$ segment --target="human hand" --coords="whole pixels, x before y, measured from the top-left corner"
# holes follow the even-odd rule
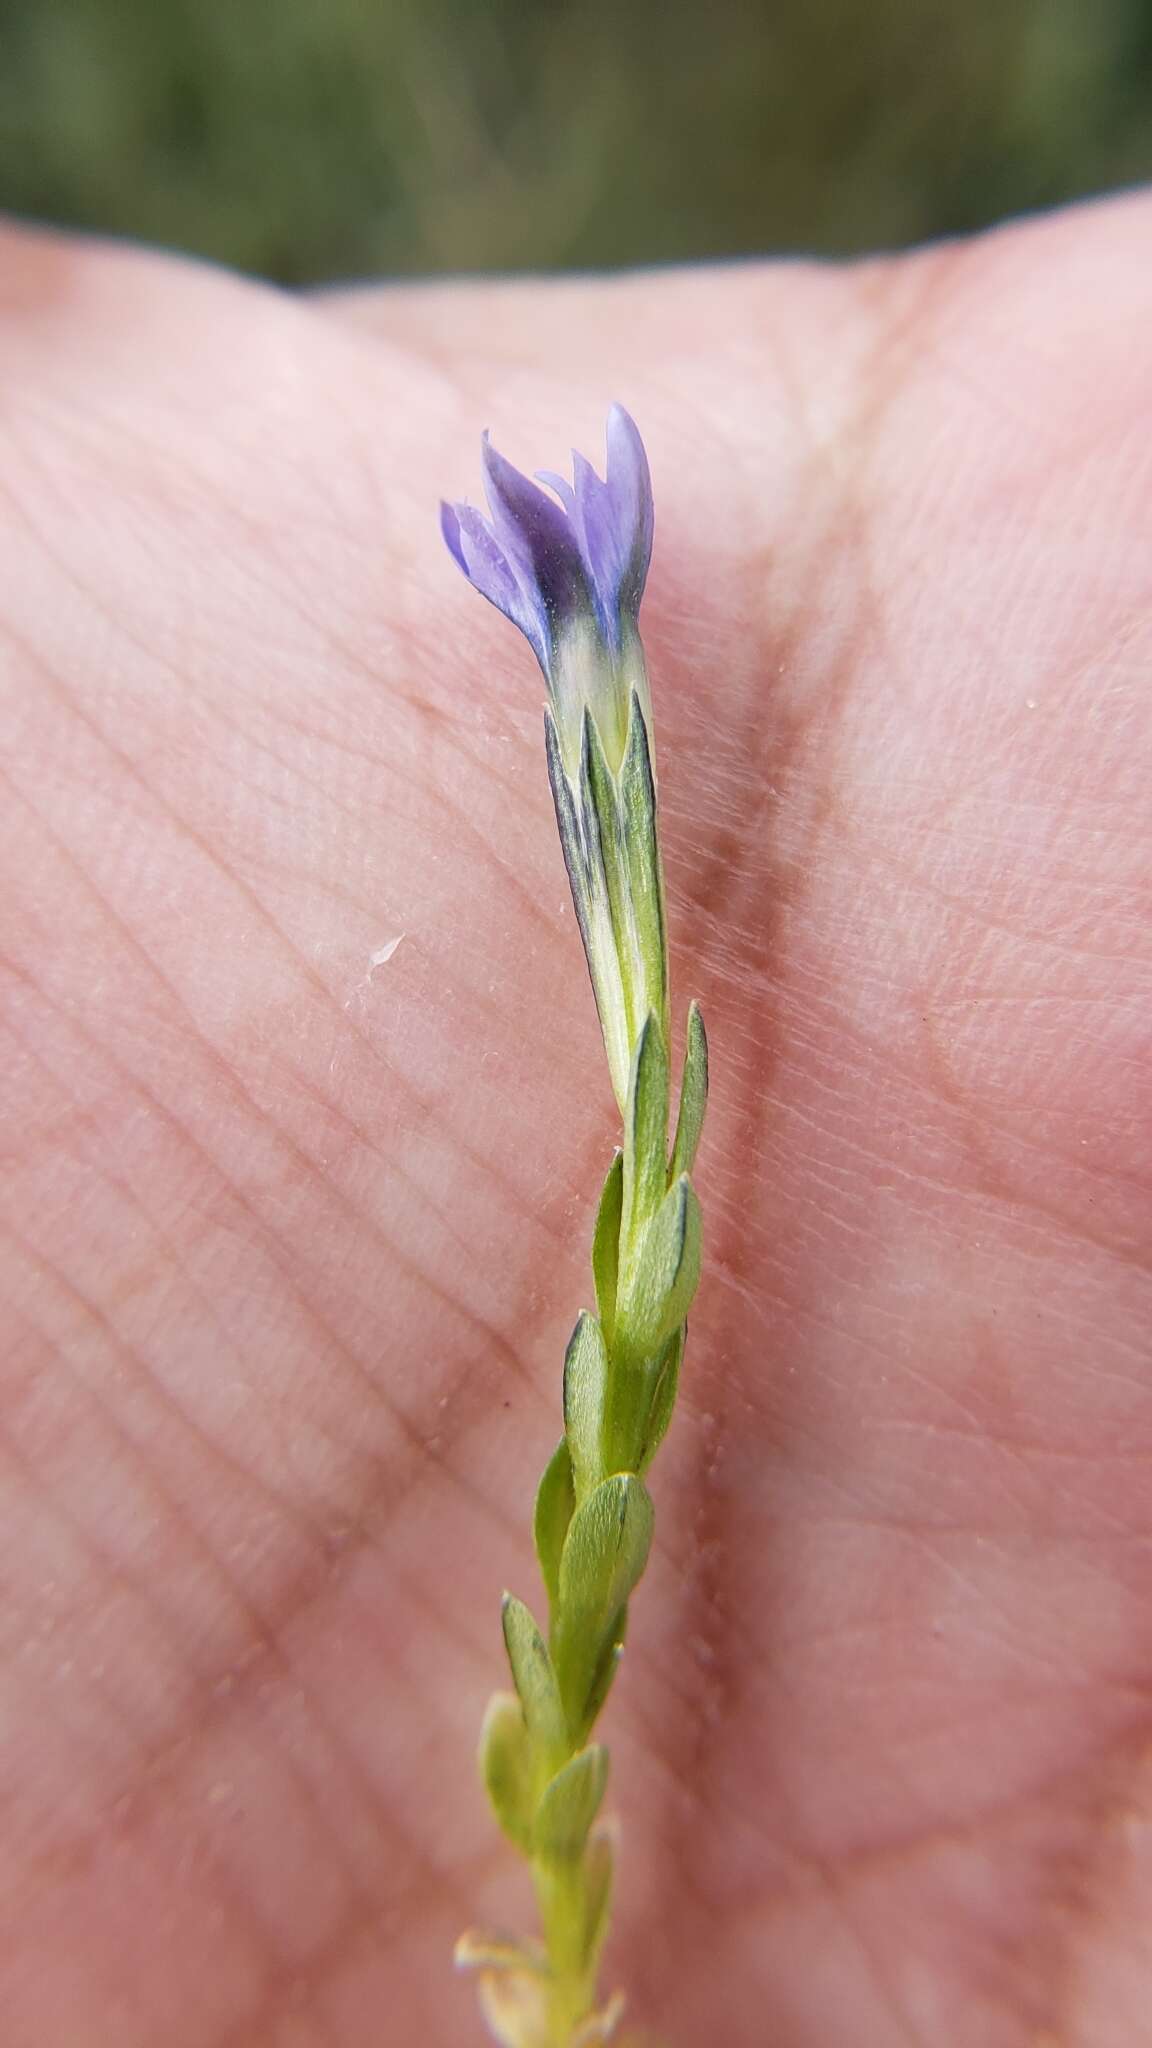
[[[534,1479],[559,1431],[559,1362],[587,1277],[588,1224],[615,1123],[543,776],[539,678],[516,635],[478,605],[440,548],[435,500],[473,488],[481,426],[522,466],[561,466],[568,439],[591,453],[611,398],[636,414],[653,459],[658,537],[644,622],[657,714],[676,1007],[699,995],[713,1042],[714,1099],[699,1168],[707,1256],[674,1431],[653,1475],[658,1537],[607,1724],[624,1835],[622,1896],[606,1976],[670,2048],[1136,2048],[1147,2027],[1152,1872],[1148,1092],[1152,301],[1144,198],[853,270],[760,266],[619,280],[367,291],[308,303],[149,255],[11,232],[0,265],[0,691],[4,720],[2,1392],[5,1437],[0,2002],[4,2048],[350,2048],[480,2039],[470,1991],[448,1960],[465,1923],[530,1925],[530,1907],[473,1780],[476,1726],[500,1667],[500,1588],[537,1600],[528,1525]]]

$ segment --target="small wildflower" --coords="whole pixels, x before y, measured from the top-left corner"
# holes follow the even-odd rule
[[[608,1751],[590,1739],[620,1661],[629,1600],[648,1562],[655,1510],[643,1480],[671,1419],[700,1259],[700,1212],[690,1180],[707,1100],[707,1047],[699,1010],[691,1005],[674,1132],[672,1136],[667,951],[648,682],[637,624],[652,544],[652,503],[647,460],[636,426],[618,405],[608,416],[606,478],[576,454],[572,482],[542,473],[554,496],[513,468],[484,438],[483,461],[489,518],[466,504],[442,507],[446,543],[469,580],[530,640],[548,685],[547,758],[559,829],[623,1124],[622,1146],[607,1172],[595,1224],[591,1259],[598,1313],[580,1313],[562,1369],[564,1434],[539,1484],[533,1534],[550,1607],[546,1636],[523,1602],[506,1593],[501,1616],[514,1689],[493,1695],[480,1739],[481,1770],[494,1811],[509,1839],[531,1862],[544,1938],[537,1946],[472,1933],[457,1946],[458,1961],[479,1971],[481,2004],[494,2037],[507,2048],[593,2048],[616,2037],[624,2001],[597,2002],[597,1979],[612,1897],[616,1830],[599,1815],[608,1775]]]
[[[547,754],[559,828],[618,1103],[625,1106],[631,1046],[650,1009],[668,1034],[663,888],[656,830],[650,690],[637,621],[652,548],[653,512],[648,462],[638,429],[618,404],[608,413],[606,479],[578,452],[573,455],[573,482],[541,471],[556,497],[517,470],[483,437],[482,459],[490,519],[468,504],[442,505],[442,529],[451,553],[474,586],[525,634],[536,654],[548,687]]]

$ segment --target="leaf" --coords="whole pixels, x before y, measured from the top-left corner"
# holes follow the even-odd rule
[[[662,876],[656,816],[656,792],[647,726],[638,695],[632,692],[627,743],[619,781],[619,799],[627,861],[635,949],[641,969],[644,997],[639,1010],[651,1009],[658,1019],[667,1041],[668,999],[667,952]]]
[[[670,1183],[693,1169],[707,1106],[709,1080],[709,1061],[707,1039],[701,1012],[694,1000],[689,1006],[685,1055],[675,1138],[669,1179]]]
[[[633,1278],[626,1283],[618,1311],[618,1339],[635,1358],[653,1360],[687,1314],[700,1276],[701,1234],[699,1204],[687,1176],[681,1176],[669,1191],[643,1239]]]
[[[559,1600],[553,1643],[556,1678],[574,1734],[579,1738],[586,1724],[589,1703],[604,1654],[612,1645],[614,1627],[646,1565],[654,1521],[651,1501],[641,1481],[632,1473],[619,1473],[599,1484],[574,1514],[561,1558]]]
[[[566,1352],[563,1382],[563,1400],[566,1437],[571,1459],[577,1501],[581,1500],[603,1476],[603,1437],[609,1365],[603,1333],[597,1320],[585,1311],[579,1317]]]
[[[536,1812],[533,1838],[535,1854],[560,1860],[577,1861],[582,1855],[589,1832],[603,1798],[608,1776],[608,1752],[601,1744],[580,1750],[551,1780],[542,1793]]]
[[[532,1750],[521,1702],[515,1693],[497,1692],[490,1700],[482,1726],[479,1755],[482,1777],[497,1819],[509,1839],[526,1854],[531,1854],[534,1804],[532,1777]]]
[[[562,1438],[545,1469],[537,1490],[534,1512],[534,1539],[536,1551],[551,1606],[555,1605],[558,1593],[560,1555],[575,1505],[575,1494],[571,1461],[567,1439]]]
[[[620,2021],[624,2014],[626,2002],[623,1992],[617,1991],[604,2007],[593,2013],[577,2028],[571,2039],[571,2048],[604,2048],[615,2038]]]
[[[569,1734],[558,1682],[549,1651],[527,1607],[512,1595],[505,1593],[502,1610],[503,1632],[512,1673],[523,1710],[528,1733],[534,1746],[548,1759],[562,1759],[569,1751]]]
[[[630,1074],[624,1157],[623,1214],[620,1240],[625,1247],[633,1244],[665,1198],[667,1179],[667,1141],[670,1079],[668,1059],[661,1030],[655,1015],[649,1011],[638,1038]]]
[[[584,1937],[585,1967],[594,1975],[600,1952],[607,1934],[611,1907],[616,1857],[616,1829],[612,1819],[598,1821],[587,1844],[584,1862],[586,1910]]]
[[[456,1967],[463,1969],[473,1968],[526,1973],[530,1975],[546,1976],[549,1968],[545,1952],[539,1944],[520,1943],[504,1936],[479,1930],[467,1930],[456,1942],[453,1957]]]
[[[615,1321],[619,1270],[619,1254],[623,1190],[623,1155],[617,1150],[606,1177],[596,1217],[592,1250],[592,1263],[599,1313],[607,1346],[611,1349]]]
[[[623,1657],[628,1615],[628,1609],[626,1605],[621,1608],[605,1638],[605,1646],[592,1682],[585,1710],[585,1728],[590,1729],[596,1722],[610,1692]]]
[[[674,1408],[686,1335],[686,1324],[682,1324],[669,1341],[654,1384],[638,1470],[645,1471],[651,1463],[665,1436]]]
[[[548,2011],[549,1997],[547,1981],[532,1971],[519,1972],[502,1968],[492,1970],[482,1969],[478,1982],[478,1995],[484,2018],[501,2048],[544,2048],[553,2038]]]

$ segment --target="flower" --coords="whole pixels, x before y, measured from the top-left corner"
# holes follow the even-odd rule
[[[668,1044],[668,977],[651,737],[651,701],[637,619],[651,553],[653,522],[649,468],[638,429],[624,409],[615,404],[608,414],[606,477],[601,479],[582,455],[573,453],[573,483],[546,472],[538,473],[555,497],[513,467],[483,436],[482,461],[490,518],[466,504],[442,505],[442,528],[448,547],[471,583],[525,634],[536,654],[549,689],[546,735],[548,765],[561,841],[602,1028],[613,1086],[623,1112],[630,1094],[634,1056],[650,1016]]]
[[[449,549],[470,582],[526,635],[546,678],[565,768],[573,778],[579,762],[584,709],[592,714],[609,768],[616,774],[625,753],[632,695],[637,695],[650,728],[650,699],[636,622],[651,554],[653,522],[649,467],[640,434],[626,410],[615,404],[608,414],[606,475],[603,481],[583,455],[573,453],[573,483],[544,471],[536,483],[520,472],[484,436],[482,458],[489,519],[469,504],[442,505],[442,529]]]

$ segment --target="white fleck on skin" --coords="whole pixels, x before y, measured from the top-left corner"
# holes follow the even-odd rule
[[[383,942],[369,954],[366,973],[356,984],[343,1006],[346,1012],[356,1003],[363,1004],[370,989],[375,971],[392,959],[406,935],[401,933]]]

